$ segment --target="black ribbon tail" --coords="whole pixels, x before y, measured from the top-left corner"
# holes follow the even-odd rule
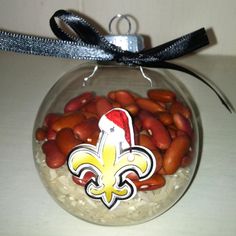
[[[177,71],[183,72],[192,76],[196,78],[202,82],[210,88],[216,95],[224,106],[230,113],[235,112],[235,109],[225,95],[215,85],[202,76],[199,75],[191,70],[188,69],[179,65],[174,64],[169,62],[160,62],[156,63],[150,63],[144,66],[149,67],[156,67],[160,68],[169,69]]]
[[[204,28],[200,28],[200,29],[168,42],[160,45],[156,47],[140,52],[146,56],[150,56],[158,58],[161,61],[174,59],[182,56],[192,52],[209,44],[209,42],[207,34],[205,29]]]
[[[99,47],[94,45],[87,45],[83,43],[79,42],[67,41],[58,39],[54,39],[29,35],[22,34],[5,31],[0,30],[0,50],[16,52],[17,53],[21,53],[34,55],[47,56],[57,57],[70,59],[83,60],[106,61],[110,61],[114,59],[114,55]]]

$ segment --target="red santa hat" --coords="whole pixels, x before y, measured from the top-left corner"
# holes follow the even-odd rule
[[[99,126],[101,130],[113,135],[119,139],[121,138],[126,144],[127,148],[134,145],[134,136],[133,131],[132,120],[129,114],[126,110],[119,108],[114,108],[101,117],[100,121],[99,122]]]

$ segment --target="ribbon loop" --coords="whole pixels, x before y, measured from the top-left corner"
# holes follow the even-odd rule
[[[97,45],[99,45],[99,40],[100,42],[99,36],[100,36],[92,26],[91,26],[82,18],[66,11],[64,10],[59,10],[54,13],[54,14],[50,19],[49,23],[52,30],[57,37],[63,40],[72,41],[80,41],[86,44]],[[75,32],[76,36],[70,34],[66,32],[61,28],[60,28],[55,19],[55,17],[59,19],[68,26]]]
[[[50,21],[49,21],[51,29],[57,37],[63,40],[72,41],[78,41],[82,43],[82,44],[89,45],[98,46],[103,49],[105,49],[109,52],[111,51],[118,52],[116,51],[122,52],[120,51],[124,52],[120,48],[112,44],[111,44],[92,26],[83,18],[72,13],[68,12],[64,10],[59,10],[54,13],[54,14],[50,19]],[[72,36],[72,35],[66,32],[61,28],[60,28],[55,19],[56,18],[60,19],[63,23],[72,28],[76,35],[77,36]]]

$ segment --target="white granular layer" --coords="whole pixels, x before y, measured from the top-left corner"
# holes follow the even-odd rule
[[[72,214],[82,219],[96,224],[109,225],[125,225],[141,223],[151,219],[161,214],[174,204],[181,196],[190,182],[190,173],[189,168],[181,168],[173,175],[169,176],[165,176],[166,180],[165,186],[159,189],[152,191],[139,191],[135,197],[126,201],[122,201],[115,209],[110,210],[105,207],[101,201],[89,197],[85,192],[84,188],[74,183],[72,179],[72,176],[67,167],[66,164],[61,167],[56,169],[52,169],[47,166],[45,162],[45,157],[41,150],[40,145],[37,145],[37,149],[35,157],[35,161],[41,177],[48,191],[63,208]]]

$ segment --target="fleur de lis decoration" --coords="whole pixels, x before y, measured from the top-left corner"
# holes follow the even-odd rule
[[[68,160],[68,168],[73,174],[81,178],[89,171],[92,171],[96,177],[92,178],[85,186],[85,190],[88,196],[95,199],[100,199],[108,209],[114,209],[121,202],[119,201],[130,199],[135,196],[137,190],[134,184],[127,176],[130,172],[134,172],[138,175],[140,180],[144,180],[151,177],[154,173],[156,164],[155,159],[151,151],[141,146],[134,145],[134,141],[132,121],[127,111],[119,108],[116,108],[103,115],[99,122],[99,126],[101,130],[99,140],[96,146],[88,144],[82,144],[73,149],[69,155]]]

